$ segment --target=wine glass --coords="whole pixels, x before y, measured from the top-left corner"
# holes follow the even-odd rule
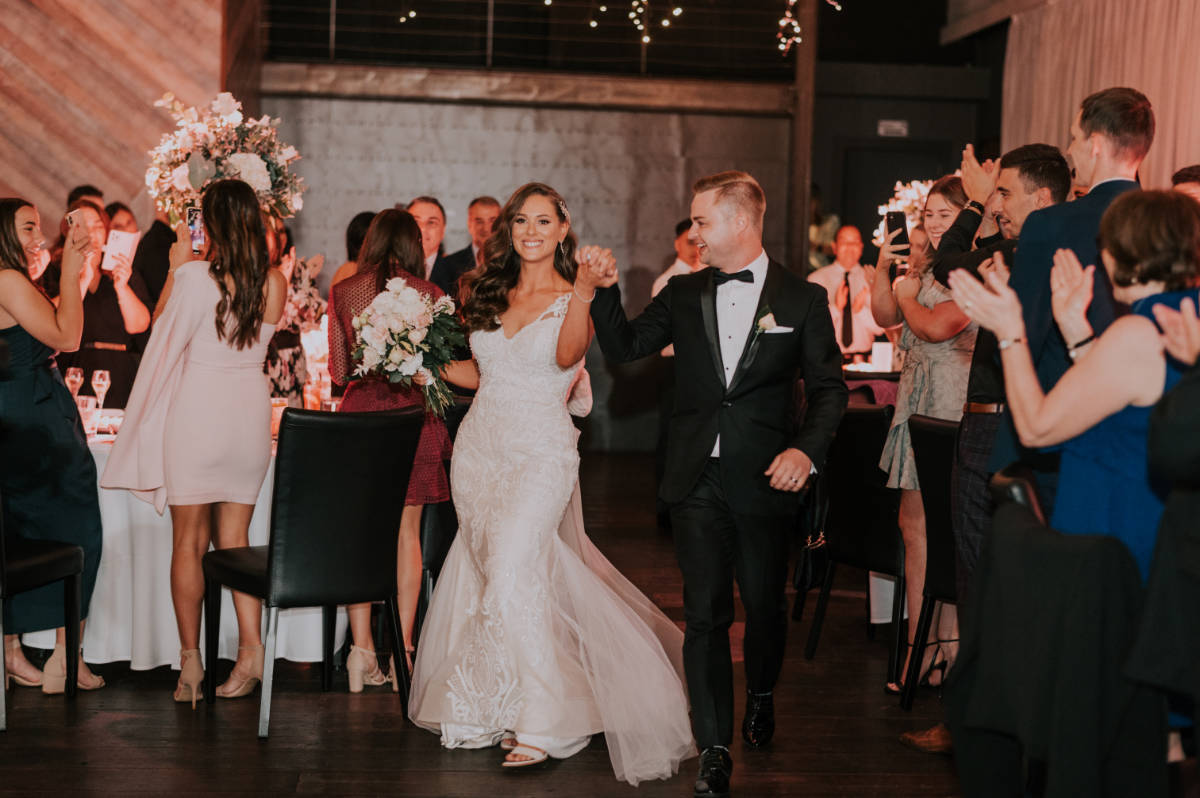
[[[65,383],[70,391],[72,397],[76,397],[80,388],[82,387],[84,380],[83,370],[78,367],[69,367],[66,371],[64,379]]]
[[[97,398],[97,408],[102,410],[105,396],[111,383],[110,371],[103,369],[98,369],[92,372],[91,381],[91,386]]]

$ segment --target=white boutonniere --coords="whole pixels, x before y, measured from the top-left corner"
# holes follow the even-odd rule
[[[768,305],[764,305],[760,310],[755,322],[751,342],[751,346],[755,343],[760,335],[767,331],[774,329],[777,325],[773,313]]]

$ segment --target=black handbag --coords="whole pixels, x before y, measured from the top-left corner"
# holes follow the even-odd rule
[[[810,484],[801,515],[801,532],[805,539],[798,557],[793,579],[793,585],[797,594],[792,615],[793,620],[798,621],[802,619],[807,593],[822,586],[829,563],[829,557],[824,534],[824,527],[828,506],[828,494],[824,489],[819,475],[813,474],[810,479]]]

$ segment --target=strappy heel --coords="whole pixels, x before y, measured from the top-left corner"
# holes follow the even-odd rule
[[[240,646],[238,651],[249,650],[255,652],[247,674],[238,674],[236,662],[228,680],[216,688],[216,696],[220,698],[233,699],[250,695],[261,680],[264,664],[264,646],[260,644],[256,646]]]
[[[13,661],[15,652],[21,651],[21,643],[18,637],[11,645],[5,642],[5,660],[6,664],[5,683],[5,687],[7,690],[9,680],[21,687],[42,687],[44,678],[42,672],[39,671],[37,680],[27,679],[14,672],[7,669],[7,664]]]
[[[43,676],[41,685],[43,693],[49,695],[61,694],[65,692],[66,678],[66,655],[65,644],[57,644],[43,668]],[[106,685],[104,678],[96,674],[91,674],[91,680],[84,681],[85,670],[82,663],[76,679],[76,687],[81,690],[88,691],[98,690]],[[75,655],[81,657],[81,652]]]
[[[176,703],[186,703],[190,702],[194,711],[197,700],[203,700],[203,693],[202,686],[204,679],[204,671],[201,661],[199,648],[187,650],[181,650],[181,673],[173,697]]]
[[[389,677],[385,675],[379,667],[376,652],[352,645],[346,664],[349,680],[349,692],[354,693],[361,693],[364,685],[373,686],[382,686],[390,681]]]

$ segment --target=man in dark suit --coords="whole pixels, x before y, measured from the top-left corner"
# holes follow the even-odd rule
[[[640,316],[628,321],[622,307],[615,269],[583,264],[576,288],[586,298],[597,288],[591,313],[602,350],[612,360],[629,361],[652,355],[673,343],[676,391],[667,444],[667,466],[659,497],[669,506],[679,562],[683,574],[686,627],[684,657],[695,737],[702,752],[695,796],[727,795],[732,763],[728,750],[733,734],[732,666],[728,634],[734,615],[733,582],[736,578],[746,615],[744,650],[748,697],[742,737],[753,748],[770,742],[774,728],[772,691],[781,669],[787,623],[785,587],[789,538],[793,532],[801,487],[823,462],[848,399],[825,291],[769,260],[762,247],[763,191],[753,176],[740,172],[724,172],[698,181],[693,189],[692,221],[705,269],[672,278]],[[803,425],[794,430],[794,394],[798,377],[804,380],[807,408]]]
[[[457,295],[458,282],[462,276],[482,263],[484,245],[492,233],[501,208],[499,201],[490,196],[481,196],[472,200],[468,207],[468,229],[472,240],[467,247],[438,259],[432,272],[431,281],[453,296]]]
[[[1081,198],[1030,213],[1022,226],[1010,280],[1023,308],[1027,341],[1043,390],[1049,392],[1069,366],[1114,319],[1116,312],[1107,273],[1102,267],[1094,270],[1093,296],[1084,328],[1059,331],[1053,319],[1049,276],[1057,249],[1072,249],[1083,265],[1098,264],[1097,239],[1101,217],[1116,196],[1138,188],[1137,171],[1153,140],[1155,122],[1150,102],[1142,93],[1130,88],[1109,88],[1086,97],[1071,122],[1068,154],[1074,165],[1076,183],[1089,186],[1089,192]],[[1006,415],[997,435],[990,463],[993,472],[1018,459],[1033,465],[1045,511],[1050,513],[1057,484],[1057,468],[1043,456],[1020,445],[1010,417]],[[1000,349],[1020,342],[1000,340]]]

